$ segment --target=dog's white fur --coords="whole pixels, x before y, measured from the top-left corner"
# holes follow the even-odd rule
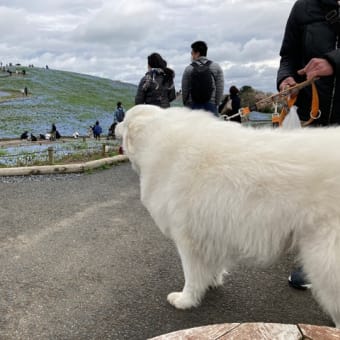
[[[238,263],[266,265],[277,259],[284,250],[293,245],[297,246],[301,263],[312,284],[315,297],[332,318],[339,329],[340,325],[340,128],[314,128],[295,130],[246,128],[237,123],[220,121],[207,112],[177,108],[163,109],[148,105],[137,105],[127,112],[124,122],[117,126],[117,133],[123,137],[123,147],[134,168],[140,175],[141,199],[162,232],[174,240],[181,258],[185,279],[184,291],[168,294],[168,301],[177,308],[184,309],[198,305],[208,287],[222,284],[223,270],[229,270],[233,264]]]

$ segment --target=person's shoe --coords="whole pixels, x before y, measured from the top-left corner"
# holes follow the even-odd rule
[[[294,288],[303,290],[310,289],[312,285],[307,279],[302,269],[298,269],[298,270],[291,273],[288,278],[288,282],[290,286]]]

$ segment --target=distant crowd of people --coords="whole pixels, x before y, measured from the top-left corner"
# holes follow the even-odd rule
[[[45,140],[55,141],[61,138],[61,135],[56,126],[55,123],[53,123],[49,132],[44,134],[40,134],[37,136],[32,133],[26,130],[20,136],[20,140],[28,140],[32,141]],[[123,122],[125,115],[125,110],[121,102],[118,101],[116,109],[113,116],[113,122],[109,127],[107,135],[107,139],[116,139],[115,133],[115,129],[118,123]],[[98,119],[94,125],[89,126],[87,137],[92,138],[99,141],[103,133],[103,130]],[[77,131],[72,134],[72,137],[76,139],[81,135]]]
[[[207,44],[203,41],[196,41],[191,46],[191,54],[192,62],[185,69],[182,78],[182,87],[180,91],[176,93],[174,82],[175,72],[167,66],[167,61],[158,53],[152,53],[147,58],[148,69],[146,73],[140,80],[135,98],[135,104],[147,104],[156,105],[163,108],[169,108],[171,102],[176,99],[177,95],[181,95],[182,99],[184,105],[193,109],[203,109],[211,112],[215,115],[221,114],[227,116],[237,113],[240,107],[240,99],[238,95],[239,92],[236,86],[232,86],[229,90],[230,93],[223,98],[224,84],[224,78],[222,69],[217,63],[212,61],[207,58]],[[115,131],[117,124],[123,120],[125,116],[125,109],[119,100],[113,115],[113,121],[108,131],[108,138],[116,139]],[[33,141],[40,139],[46,139],[55,140],[61,137],[56,128],[54,123],[50,133],[45,134],[41,134],[37,137],[25,131],[21,136],[22,139],[29,139]],[[89,135],[97,140],[101,138],[103,131],[98,119],[94,125],[89,127]],[[26,85],[22,91],[24,96],[28,96],[28,89]],[[74,137],[77,138],[80,134],[75,132]],[[241,121],[238,116],[234,121]]]
[[[122,102],[118,101],[117,104],[116,108],[113,115],[113,121],[108,130],[107,138],[110,139],[116,139],[115,131],[117,124],[123,121],[125,117],[125,110],[122,104]],[[100,124],[98,120],[94,125],[89,127],[89,136],[94,138],[97,140],[99,140],[103,131],[102,126],[101,128]]]
[[[141,79],[137,88],[135,99],[135,104],[147,104],[156,105],[162,108],[166,108],[170,107],[170,103],[176,99],[177,95],[181,95],[184,106],[194,109],[202,109],[210,112],[217,116],[220,114],[225,116],[229,116],[237,113],[240,107],[240,102],[239,91],[236,86],[231,86],[229,90],[229,94],[223,97],[224,85],[224,78],[222,69],[217,63],[212,61],[207,58],[207,44],[203,41],[196,41],[191,46],[191,54],[192,62],[185,69],[182,78],[182,87],[180,91],[176,93],[174,82],[175,72],[167,66],[167,61],[158,53],[152,53],[147,58],[148,69],[146,73]],[[118,123],[123,121],[126,113],[121,101],[118,101],[116,108],[113,114],[113,121],[108,130],[107,138],[112,139],[116,139],[115,129]],[[37,137],[31,134],[26,131],[21,135],[21,139],[29,139],[33,141],[40,139],[44,139],[55,140],[60,138],[60,134],[57,130],[54,123],[50,132],[46,134],[41,134]],[[89,126],[88,135],[99,141],[103,133],[103,130],[98,119],[94,125]],[[28,89],[26,85],[22,92],[24,96],[28,96]],[[74,133],[73,137],[78,139],[79,133]],[[233,120],[240,122],[240,117],[236,117]]]
[[[29,131],[25,131],[20,135],[20,139],[23,140],[37,141],[40,140],[49,140],[54,141],[60,139],[61,135],[57,128],[55,123],[53,123],[49,132],[44,134],[39,134],[39,136],[35,136],[33,133],[29,133]],[[125,110],[121,102],[119,101],[114,112],[113,117],[113,122],[109,127],[107,135],[107,139],[116,139],[115,133],[115,129],[118,123],[122,122],[125,117]],[[99,120],[97,120],[94,125],[89,126],[88,133],[88,137],[93,138],[99,141],[103,133],[103,130],[100,124]],[[77,131],[72,134],[72,137],[76,139],[80,136]]]
[[[61,138],[61,136],[54,122],[51,127],[51,128],[50,132],[43,134],[39,134],[39,136],[34,135],[33,133],[29,133],[27,130],[23,132],[20,136],[20,139],[23,140],[29,140],[33,142],[40,140],[49,140],[54,141]]]

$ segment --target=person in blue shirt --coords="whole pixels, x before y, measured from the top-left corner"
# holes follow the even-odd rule
[[[96,121],[95,126],[93,128],[93,134],[95,139],[98,140],[100,139],[100,136],[102,132],[102,129],[100,125],[99,126],[99,121]]]

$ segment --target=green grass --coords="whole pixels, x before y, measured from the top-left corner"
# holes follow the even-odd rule
[[[125,108],[127,109],[133,106],[136,89],[134,85],[88,75],[42,68],[31,68],[25,67],[26,75],[20,75],[4,76],[5,72],[0,72],[0,91],[8,92],[8,96],[0,98],[0,138],[17,137],[25,130],[37,135],[48,132],[52,123],[56,123],[58,129],[62,135],[71,135],[75,130],[82,134],[86,134],[89,125],[93,125],[95,121],[99,120],[105,134],[111,124],[117,101],[122,101]],[[24,97],[20,91],[26,86],[30,95]],[[24,67],[17,67],[21,71]]]
[[[95,153],[81,154],[77,154],[77,153],[70,155],[65,156],[55,161],[54,164],[63,164],[80,163],[85,162],[102,159],[102,158],[107,157],[112,157],[117,155],[119,153],[115,152],[110,152],[105,155],[105,156],[100,152],[93,152]]]
[[[118,155],[118,151],[111,150],[104,155],[103,155],[101,151],[96,151],[84,153],[77,153],[77,152],[59,157],[54,160],[53,165],[57,165],[77,163],[82,163],[91,161],[95,160],[99,160],[103,158],[112,157]],[[50,165],[48,158],[42,159],[29,152],[22,152],[18,157],[15,164],[12,165],[0,164],[0,168],[19,167],[35,166],[39,166]],[[103,165],[102,168],[108,168],[111,166]]]

